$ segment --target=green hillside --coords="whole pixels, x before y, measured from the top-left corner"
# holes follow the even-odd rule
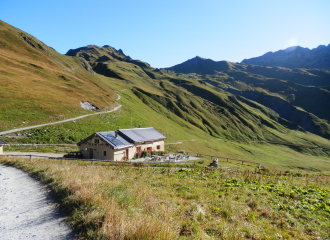
[[[34,37],[1,21],[0,22],[0,103],[0,131],[54,121],[89,113],[89,112],[81,108],[80,101],[89,101],[101,109],[113,107],[116,95],[110,87],[99,80],[86,61],[82,58],[63,56]]]
[[[259,103],[273,110],[275,114],[301,127],[305,130],[319,135],[326,138],[330,139],[330,127],[329,123],[330,117],[330,112],[328,111],[330,100],[330,91],[327,90],[330,83],[330,71],[326,70],[308,69],[290,69],[275,67],[266,67],[249,65],[225,62],[225,61],[216,62],[212,60],[197,57],[167,69],[167,72],[175,76],[192,79],[199,82],[203,82],[225,91]]]
[[[301,169],[311,171],[330,171],[328,156],[330,147],[329,141],[321,137],[329,137],[329,128],[328,121],[321,118],[315,113],[310,113],[302,107],[293,105],[293,98],[288,100],[286,89],[292,88],[298,100],[299,93],[309,90],[324,91],[327,98],[326,88],[308,86],[286,79],[271,78],[267,74],[247,72],[250,66],[236,64],[223,61],[219,64],[208,60],[199,59],[204,65],[200,66],[195,64],[185,72],[175,68],[169,69],[155,69],[148,64],[125,55],[122,50],[117,50],[109,46],[99,47],[94,45],[69,50],[65,57],[35,38],[1,21],[0,73],[2,77],[1,82],[4,90],[0,98],[2,111],[0,122],[3,130],[12,128],[58,120],[88,113],[80,107],[80,101],[90,101],[102,110],[112,108],[117,97],[114,91],[123,96],[119,102],[123,106],[118,112],[102,114],[74,122],[65,123],[8,135],[1,138],[10,143],[75,143],[96,131],[104,131],[141,126],[146,127],[153,126],[166,136],[167,149],[173,151],[181,149],[218,156],[248,159],[282,169]],[[289,119],[272,109],[272,101],[277,105],[278,100],[290,105],[296,112],[293,119]],[[327,72],[301,70],[299,74],[306,72],[306,82],[320,77],[320,82],[326,82]],[[271,101],[252,99],[247,93],[276,99]],[[298,119],[304,119],[304,123],[314,129],[307,129]],[[193,72],[193,66],[199,66],[199,71]],[[307,132],[319,133],[319,136]]]
[[[238,89],[234,87],[235,83],[232,77],[222,78],[206,79],[208,75],[198,75],[197,79],[187,74],[176,74],[167,70],[161,70],[152,68],[147,64],[143,64],[139,61],[133,60],[120,52],[108,46],[100,47],[90,45],[90,46],[70,51],[66,54],[83,57],[90,63],[94,71],[105,76],[113,76],[133,89],[134,93],[147,104],[149,104],[149,99],[158,102],[174,113],[182,119],[198,127],[213,136],[239,140],[274,140],[265,134],[268,130],[261,127],[266,126],[275,129],[280,132],[286,131],[286,129],[304,131],[304,129],[299,127],[294,119],[289,119],[281,118],[277,113],[270,109],[247,99],[237,96],[236,92],[230,92]],[[329,132],[329,127],[327,122],[313,116],[311,121],[314,128],[317,124],[322,125],[323,133],[318,128],[320,135],[328,136]],[[216,69],[226,71],[237,69],[233,63],[221,62]],[[208,67],[208,63],[212,60],[204,60],[202,67],[206,68],[205,72],[210,71],[210,67],[215,67],[216,63]],[[185,71],[193,71],[193,67],[197,64],[193,64],[190,70],[188,66]],[[278,94],[278,98],[283,99]],[[266,92],[267,88],[262,91]]]

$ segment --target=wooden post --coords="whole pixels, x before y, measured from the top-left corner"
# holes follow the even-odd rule
[[[31,153],[30,156],[30,162],[32,158],[32,157]]]

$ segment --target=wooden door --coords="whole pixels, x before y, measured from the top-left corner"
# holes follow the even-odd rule
[[[128,161],[129,158],[129,149],[126,149],[126,157]]]
[[[93,148],[90,148],[89,151],[89,159],[93,159]]]

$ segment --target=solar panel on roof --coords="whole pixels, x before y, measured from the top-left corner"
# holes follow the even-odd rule
[[[118,147],[119,146],[126,145],[124,144],[119,140],[117,139],[119,138],[114,138],[116,137],[109,133],[100,133],[101,135],[113,144]]]

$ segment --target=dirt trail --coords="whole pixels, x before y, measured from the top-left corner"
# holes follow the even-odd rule
[[[43,185],[29,176],[28,174],[18,169],[0,164],[0,239],[5,240],[20,239],[65,240],[74,239],[74,235],[69,227],[63,222],[64,216],[58,211],[57,206],[51,198],[49,190]]]
[[[68,119],[55,122],[54,122],[43,124],[32,126],[20,128],[9,130],[1,132],[0,131],[0,135],[4,135],[7,134],[21,131],[36,128],[51,125],[67,122],[76,120],[84,118],[90,116],[98,114],[110,113],[116,111],[122,107],[122,105],[118,104],[119,105],[115,108],[109,111],[105,112],[100,112],[84,115],[77,117]],[[117,93],[118,97],[116,100],[116,101],[120,100],[121,96],[118,94]]]

